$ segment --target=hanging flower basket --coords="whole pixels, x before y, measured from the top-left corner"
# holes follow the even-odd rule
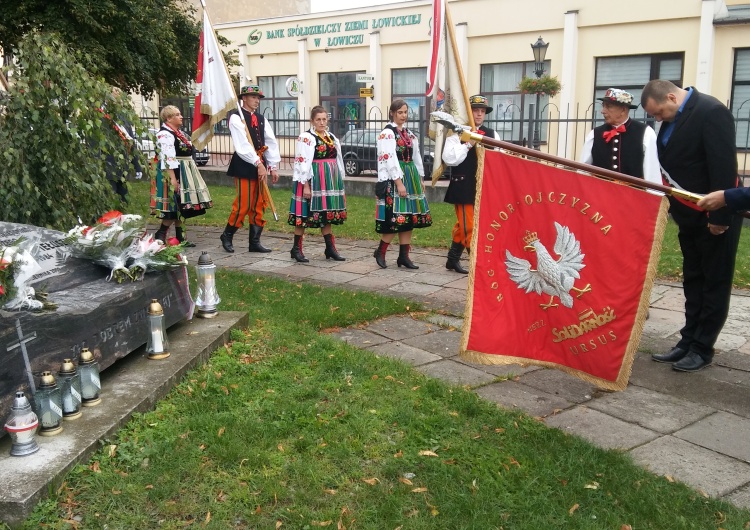
[[[534,94],[545,95],[553,97],[560,91],[561,85],[557,78],[547,75],[545,75],[539,78],[533,77],[523,77],[519,83],[518,88],[523,94]]]

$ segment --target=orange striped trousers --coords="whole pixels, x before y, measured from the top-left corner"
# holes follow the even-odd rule
[[[471,245],[474,219],[473,213],[474,205],[472,204],[454,204],[457,221],[452,230],[452,238],[453,242],[458,243],[469,249]]]
[[[267,203],[258,180],[254,179],[235,178],[236,195],[227,224],[238,228],[242,227],[246,215],[249,219],[249,224],[263,227],[265,223],[263,216]]]

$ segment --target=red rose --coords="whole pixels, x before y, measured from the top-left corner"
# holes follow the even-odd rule
[[[166,243],[169,246],[176,246],[180,244],[180,241],[175,237],[171,237],[173,238],[169,238]]]
[[[404,223],[405,221],[405,217],[403,215],[399,215],[397,218],[397,222],[400,223]]]
[[[5,294],[5,290],[2,284],[0,284],[0,296],[4,295]]]
[[[111,210],[105,214],[97,220],[97,224],[108,223],[122,216],[121,212],[115,210]]]

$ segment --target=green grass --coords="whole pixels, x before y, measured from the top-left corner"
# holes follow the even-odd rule
[[[209,529],[303,529],[326,528],[369,529],[585,529],[676,529],[744,528],[750,513],[700,495],[683,485],[647,473],[617,451],[604,451],[519,413],[501,410],[467,389],[453,388],[419,374],[408,366],[349,346],[322,332],[395,313],[421,310],[403,301],[363,293],[221,271],[218,275],[223,310],[249,310],[252,324],[248,330],[233,332],[232,343],[216,351],[207,364],[190,372],[152,412],[137,415],[84,466],[75,467],[54,497],[39,504],[24,528],[73,528],[69,520],[86,529],[204,528]]]
[[[371,197],[347,196],[348,219],[343,225],[335,227],[335,233],[337,237],[377,241],[378,237],[374,230],[374,201]],[[433,217],[433,224],[430,228],[413,231],[413,244],[423,247],[447,248],[451,239],[451,232],[455,219],[453,205],[441,202],[429,204]],[[670,218],[664,238],[658,271],[659,278],[667,280],[681,281],[682,257],[679,247],[676,224]],[[215,207],[209,210],[206,215],[187,221],[193,225],[224,227],[234,199],[234,188],[225,186],[212,186],[211,192]],[[750,288],[750,232],[743,230],[738,251],[734,283],[737,288]],[[270,221],[266,229],[286,233],[293,233],[293,228],[286,223],[291,191],[284,189],[272,189],[271,193],[280,218],[279,222]],[[148,184],[144,182],[130,183],[132,213],[148,214]],[[271,213],[267,211],[266,218],[272,219]]]

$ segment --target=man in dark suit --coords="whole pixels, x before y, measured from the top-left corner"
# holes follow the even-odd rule
[[[685,298],[685,324],[681,331],[681,339],[670,352],[651,356],[654,361],[672,364],[674,370],[688,372],[698,371],[712,362],[715,342],[727,318],[737,249],[741,227],[741,219],[724,207],[710,212],[703,211],[695,204],[669,196],[671,214],[679,229],[678,237],[683,256],[683,287]],[[645,110],[658,121],[663,122],[657,137],[657,146],[664,179],[668,185],[701,194],[738,187],[738,178],[733,117],[727,108],[714,97],[700,93],[694,88],[682,89],[665,80],[651,80],[643,89],[641,103]]]

